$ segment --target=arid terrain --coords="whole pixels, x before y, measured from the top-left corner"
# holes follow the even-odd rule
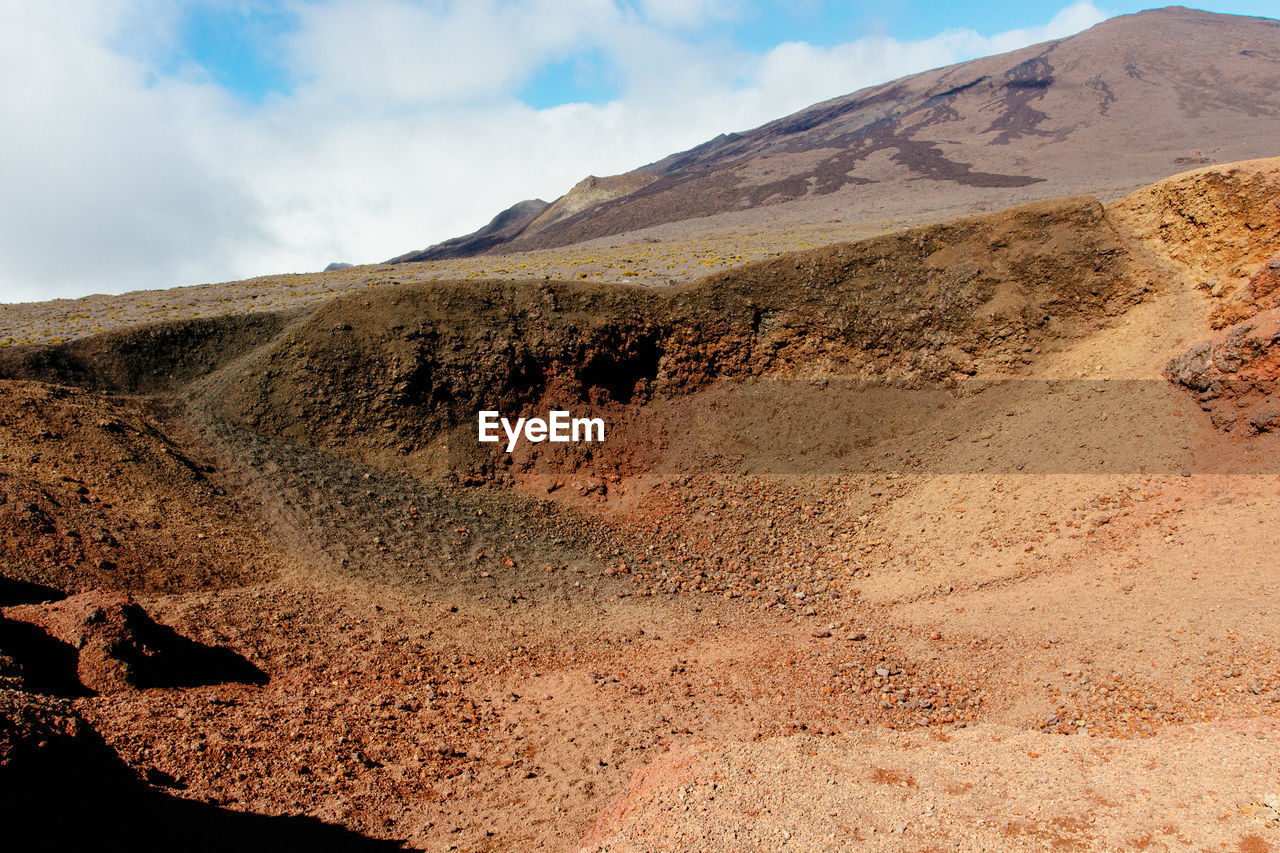
[[[1,787],[12,817],[57,841],[203,849],[654,850],[1280,850],[1280,515],[1280,160],[1257,160],[1183,173],[1107,203],[1079,195],[904,230],[886,226],[848,242],[778,228],[762,250],[705,277],[658,287],[579,277],[565,255],[556,274],[431,281],[435,268],[404,265],[250,283],[4,308],[2,337],[38,342],[0,347]],[[496,446],[475,441],[478,408],[535,416],[557,407],[607,422],[603,444]]]
[[[1280,22],[1171,8],[1111,19],[1079,35],[865,89],[617,176],[587,177],[556,201],[521,201],[480,230],[379,264],[113,296],[0,306],[0,800],[13,837],[36,833],[49,849],[486,850],[1280,851],[1280,157]],[[480,443],[479,411],[531,418],[559,409],[606,424],[601,443]]]

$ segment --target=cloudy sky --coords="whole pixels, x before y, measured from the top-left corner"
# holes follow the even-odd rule
[[[500,209],[525,198],[555,199],[584,175],[624,172],[727,131],[747,129],[820,100],[910,73],[1077,32],[1114,14],[1136,11],[1148,4],[1103,0],[1025,0],[1020,4],[956,0],[253,0],[0,0],[0,303],[230,280],[266,273],[318,270],[331,261],[374,262],[478,228]],[[1209,2],[1213,11],[1274,15],[1273,0]]]

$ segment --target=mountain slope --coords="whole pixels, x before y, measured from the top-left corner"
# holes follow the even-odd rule
[[[482,253],[488,249],[501,244],[517,236],[540,217],[551,205],[540,198],[522,201],[499,213],[485,226],[470,234],[448,240],[419,251],[410,252],[393,259],[389,263],[438,260],[470,256]]]
[[[1280,22],[1171,7],[1111,19],[1075,36],[911,76],[818,104],[745,133],[730,133],[632,172],[657,177],[625,196],[598,203],[533,232],[526,230],[477,250],[492,253],[564,246],[606,236],[683,223],[682,229],[819,221],[834,216],[861,221],[888,218],[921,221],[1076,193],[1113,197],[1194,165],[1274,155],[1280,147]]]
[[[658,179],[655,175],[639,171],[620,175],[604,177],[589,176],[578,183],[571,190],[548,207],[520,233],[524,236],[532,235],[580,212],[616,198],[624,197]]]

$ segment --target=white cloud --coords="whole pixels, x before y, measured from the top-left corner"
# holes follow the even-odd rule
[[[1101,22],[1107,16],[1087,0],[1079,0],[1056,14],[1050,22],[1043,26],[1017,29],[998,34],[984,40],[982,50],[989,54],[1009,51],[1025,46],[1072,35]]]
[[[744,3],[734,0],[641,0],[640,4],[647,19],[662,27],[699,27],[719,21],[731,20],[741,14]]]
[[[6,7],[0,38],[0,76],[7,84],[0,102],[0,162],[0,300],[29,299],[191,282],[235,264],[220,265],[217,259],[256,254],[273,242],[268,232],[269,215],[254,191],[235,176],[210,130],[236,131],[226,119],[234,107],[221,90],[169,81],[151,85],[147,68],[106,48],[101,34],[114,32],[121,19],[104,3],[64,3]]]
[[[331,3],[299,6],[300,34],[292,41],[290,54],[298,71],[312,79],[308,89],[313,94],[363,102],[372,99],[377,105],[456,103],[504,95],[541,62],[566,51],[591,35],[616,30],[621,22],[620,13],[610,0],[537,0],[516,4],[484,0],[427,5],[399,0],[337,0]]]
[[[0,74],[6,83],[0,106],[0,302],[225,280],[272,272],[314,270],[333,260],[372,262],[474,229],[521,197],[554,198],[585,175],[625,171],[724,132],[752,127],[819,100],[893,77],[1079,30],[1102,17],[1090,3],[1076,3],[1044,27],[987,37],[960,30],[917,42],[865,39],[832,48],[787,43],[759,56],[734,53],[724,40],[698,41],[671,28],[705,25],[737,12],[737,0],[678,3],[650,0],[637,7],[612,0],[425,2],[366,0],[295,1],[299,28],[282,50],[301,85],[249,109],[189,66],[167,76],[148,58],[173,55],[175,0],[0,0]],[[584,49],[598,49],[616,65],[625,84],[614,103],[533,110],[514,97],[534,69]]]
[[[754,77],[753,96],[756,102],[774,110],[773,116],[780,116],[813,103],[903,76],[977,57],[999,53],[1076,33],[1103,20],[1105,16],[1088,1],[1076,3],[1060,12],[1046,26],[1013,30],[987,37],[966,29],[949,30],[928,39],[905,41],[884,37],[871,37],[828,48],[793,42],[779,45],[764,56]]]

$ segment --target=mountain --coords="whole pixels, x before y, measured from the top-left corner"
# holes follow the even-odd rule
[[[390,263],[438,260],[465,257],[480,254],[517,236],[542,215],[552,205],[541,199],[533,199],[519,202],[496,215],[487,225],[470,234],[450,239],[422,250],[410,252],[392,259]]]
[[[822,221],[832,217],[860,221],[925,221],[1082,192],[1110,198],[1196,165],[1275,155],[1280,145],[1280,21],[1171,7],[1113,18],[1074,36],[914,75],[821,103],[746,132],[725,134],[624,175],[598,180],[629,190],[620,196],[588,199],[593,203],[533,228],[482,231],[397,260],[414,260],[556,247],[646,229],[683,233],[707,228]],[[555,205],[582,194],[582,183]]]
[[[565,195],[559,198],[521,232],[521,236],[527,236],[545,230],[552,225],[583,211],[608,201],[629,195],[658,179],[658,176],[640,171],[625,174],[605,177],[589,176],[578,183]]]

